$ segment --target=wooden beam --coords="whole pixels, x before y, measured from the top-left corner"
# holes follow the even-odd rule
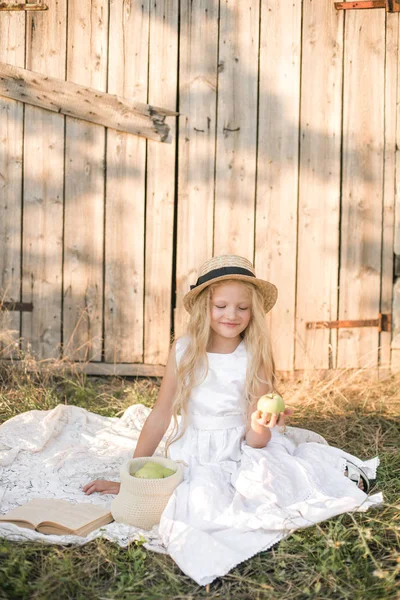
[[[68,373],[75,374],[82,373],[89,375],[103,377],[113,376],[122,377],[163,377],[165,369],[165,365],[154,365],[139,363],[112,363],[90,362],[78,362],[53,359],[33,361],[29,365],[23,360],[11,360],[7,359],[0,359],[0,365],[8,366],[12,365],[13,369],[19,369],[30,372],[45,372],[56,375],[62,373]]]
[[[117,364],[94,362],[80,363],[75,362],[72,368],[89,375],[106,376],[119,376],[124,377],[129,376],[152,377],[162,377],[164,374],[165,366],[161,365],[153,365],[138,363],[115,363]]]
[[[129,99],[113,95],[80,85],[0,62],[0,95],[55,112],[87,121],[157,141],[165,142],[169,140],[169,126],[164,122],[166,116],[178,116],[177,112],[146,104],[133,102]]]
[[[5,359],[1,359],[0,364],[27,372],[45,373],[47,369],[50,374],[69,373],[73,374],[78,372],[93,376],[140,377],[155,377],[159,378],[163,377],[165,369],[164,365],[151,365],[139,363],[124,364],[86,363],[55,361],[48,361],[44,360],[28,364],[24,361]],[[316,381],[336,379],[341,382],[355,379],[365,381],[383,380],[391,375],[389,369],[376,367],[368,369],[313,369],[312,373]],[[303,369],[299,370],[278,370],[276,374],[279,381],[297,381],[305,376],[310,377],[310,370]]]
[[[28,4],[16,3],[12,3],[0,2],[0,11],[48,11],[48,6],[44,4],[36,3]]]

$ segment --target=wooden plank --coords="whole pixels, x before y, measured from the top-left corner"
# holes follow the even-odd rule
[[[182,336],[189,317],[182,305],[183,297],[197,278],[197,271],[200,265],[212,256],[213,234],[215,137],[216,131],[216,101],[218,45],[218,4],[211,0],[196,0],[190,3],[181,3],[180,28],[180,62],[179,83],[180,93],[179,102],[180,116],[179,120],[178,201],[176,277],[177,285],[175,317],[175,337]],[[201,223],[201,235],[199,228]]]
[[[169,126],[164,121],[166,116],[176,115],[176,112],[140,103],[136,103],[129,99],[118,95],[105,93],[99,90],[86,87],[83,80],[82,86],[62,79],[54,78],[42,73],[15,67],[6,63],[0,63],[0,94],[39,107],[61,114],[78,118],[118,130],[159,141],[169,141]]]
[[[393,330],[391,348],[391,370],[396,373],[400,371],[400,38],[399,45],[397,65],[397,92],[396,105],[397,105],[396,116],[395,174],[394,219],[394,249],[395,267],[393,293]]]
[[[297,212],[298,175],[298,139],[301,39],[301,0],[296,0],[288,5],[277,0],[268,3],[268,8],[262,4],[261,28],[260,65],[259,130],[257,184],[255,261],[257,275],[274,283],[278,288],[278,302],[268,317],[277,368],[281,370],[293,370],[294,355]]]
[[[25,106],[24,156],[24,203],[23,226],[23,280],[22,289],[24,302],[33,302],[34,308],[33,313],[22,313],[22,337],[28,341],[33,352],[39,359],[59,356],[61,340],[62,264],[63,202],[64,150],[64,117],[32,106]],[[47,13],[33,13],[28,16],[26,61],[29,68],[57,77],[65,77],[66,29],[66,1],[50,0],[51,10]]]
[[[56,374],[64,375],[69,374],[74,375],[80,373],[84,373],[88,375],[99,376],[136,377],[163,377],[165,370],[165,365],[149,365],[141,363],[124,363],[112,364],[93,362],[54,361],[54,359],[44,360],[39,362],[15,360],[11,363],[11,360],[0,359],[0,365],[4,365],[10,368],[23,370],[24,372],[45,373],[47,371],[53,376]]]
[[[163,376],[165,371],[165,365],[149,365],[141,363],[126,363],[112,364],[92,362],[87,363],[81,362],[67,362],[59,361],[55,362],[40,361],[40,372],[44,373],[48,368],[51,373],[70,374],[84,373],[89,376],[142,377],[153,377],[158,378]],[[327,380],[328,384],[334,380],[341,383],[355,381],[370,381],[383,380],[391,375],[389,371],[382,369],[372,368],[367,370],[351,369],[315,369],[311,376],[316,381]],[[310,378],[310,370],[293,370],[289,371],[277,371],[277,380],[287,382]],[[34,366],[23,361],[12,361],[12,369],[20,369],[24,371],[38,373],[38,362]],[[3,359],[0,363],[10,367],[11,361]]]
[[[396,133],[395,156],[395,209],[394,232],[394,254],[398,257],[400,257],[400,24],[399,22],[398,43],[397,69],[396,116]],[[398,270],[396,274],[398,278],[400,274]]]
[[[23,104],[6,98],[0,98],[0,252],[0,303],[5,300],[12,301],[20,301],[21,275],[21,241],[22,197],[23,115],[24,111]],[[24,67],[25,51],[25,14],[8,14],[1,14],[0,23],[0,60]],[[0,330],[2,334],[0,341],[0,352],[2,356],[14,355],[11,345],[20,337],[20,314],[1,311],[0,316]]]
[[[146,153],[146,141],[130,135],[110,130],[107,137],[107,159],[105,273],[105,362],[142,362],[143,356],[144,251],[145,183]],[[110,4],[110,43],[108,73],[109,93],[131,97],[133,102],[147,102],[147,61],[149,26],[149,1],[138,4],[127,5],[123,0],[118,0]]]
[[[91,363],[75,363],[73,366],[73,370],[81,371],[89,375],[108,376],[131,377],[131,376],[144,377],[163,377],[165,370],[165,365],[149,365],[141,363],[113,364],[89,362]]]
[[[295,369],[332,368],[336,359],[336,332],[307,330],[306,323],[310,321],[331,321],[337,319],[337,294],[339,259],[340,182],[341,172],[342,57],[343,53],[343,13],[335,11],[331,4],[305,0],[303,6],[303,45],[302,58],[300,156],[298,224],[298,256],[297,279]]]
[[[278,380],[283,382],[288,381],[297,382],[302,381],[311,388],[312,384],[316,382],[319,383],[326,381],[326,387],[335,385],[336,387],[345,383],[347,384],[371,381],[375,381],[382,380],[388,377],[390,373],[379,370],[377,367],[363,370],[357,369],[315,369],[311,372],[310,369],[286,371],[277,371]]]
[[[100,360],[102,352],[103,320],[103,261],[104,225],[104,177],[105,131],[102,126],[67,117],[66,124],[64,272],[64,353],[71,359]],[[81,85],[86,85],[104,91],[106,87],[108,2],[104,0],[94,3],[89,0],[70,0],[69,5],[68,22],[67,79]]]
[[[213,251],[215,255],[231,253],[241,255],[252,261],[254,257],[254,215],[256,168],[258,75],[259,27],[259,3],[252,0],[226,0],[220,4],[220,33],[218,66],[219,70],[217,112],[218,110],[215,203],[214,247]]]
[[[175,195],[175,123],[171,128],[171,145],[162,145],[148,141],[146,206],[145,302],[144,311],[145,330],[144,351],[144,362],[148,364],[165,364],[169,352],[171,332],[171,299],[174,213]],[[149,49],[149,102],[170,107],[176,107],[177,77],[178,3],[173,0],[162,0],[151,3]]]
[[[344,82],[342,215],[341,242],[339,320],[375,318],[379,312],[380,302],[382,209],[384,129],[384,65],[385,11],[351,11],[346,15],[345,36]],[[375,328],[340,330],[338,337],[338,367],[375,367],[378,362],[379,333]]]
[[[386,14],[386,46],[385,69],[385,141],[384,174],[383,219],[382,251],[381,312],[392,313],[393,291],[393,262],[394,228],[395,186],[396,123],[397,70],[399,51],[399,16],[394,14]],[[388,332],[380,332],[380,352],[379,363],[381,368],[390,368],[391,362],[391,342],[392,334]]]

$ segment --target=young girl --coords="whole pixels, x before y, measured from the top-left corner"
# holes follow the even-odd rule
[[[173,417],[174,429],[167,442],[168,457],[186,462],[185,479],[172,496],[161,518],[159,532],[166,549],[183,571],[202,586],[225,574],[237,564],[270,547],[295,529],[313,524],[338,514],[357,509],[363,504],[363,511],[374,501],[366,496],[369,484],[367,474],[374,478],[378,459],[365,462],[339,449],[328,446],[323,438],[312,432],[284,426],[285,416],[292,414],[290,409],[279,415],[263,415],[256,409],[259,397],[275,390],[274,364],[265,315],[276,303],[278,289],[272,284],[257,278],[250,261],[237,256],[219,256],[208,261],[201,267],[197,282],[184,298],[184,305],[190,316],[187,334],[172,345],[158,398],[143,427],[133,457],[153,456]],[[87,495],[96,492],[117,494],[119,483],[96,479],[82,489]]]

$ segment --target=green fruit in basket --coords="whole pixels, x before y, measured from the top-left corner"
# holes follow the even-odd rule
[[[167,468],[162,465],[158,463],[152,462],[147,462],[132,475],[138,478],[149,479],[157,479],[164,478],[170,476],[176,472],[171,469]]]
[[[271,393],[263,396],[258,400],[257,407],[263,414],[267,413],[272,414],[276,414],[278,415],[285,410],[285,405],[283,399],[279,394],[275,393]]]
[[[168,477],[174,474],[175,474],[176,471],[175,470],[164,467],[163,468],[163,477]]]
[[[147,462],[139,469],[133,475],[138,478],[149,479],[159,479],[164,477],[163,472],[163,466],[156,463]]]

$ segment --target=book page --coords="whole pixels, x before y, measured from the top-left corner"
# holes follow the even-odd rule
[[[0,521],[14,521],[19,520],[29,522],[36,527],[43,522],[57,524],[72,530],[76,530],[102,517],[110,514],[110,510],[90,503],[81,503],[73,504],[65,500],[51,499],[34,499],[26,504],[11,511],[5,515],[0,516]]]

